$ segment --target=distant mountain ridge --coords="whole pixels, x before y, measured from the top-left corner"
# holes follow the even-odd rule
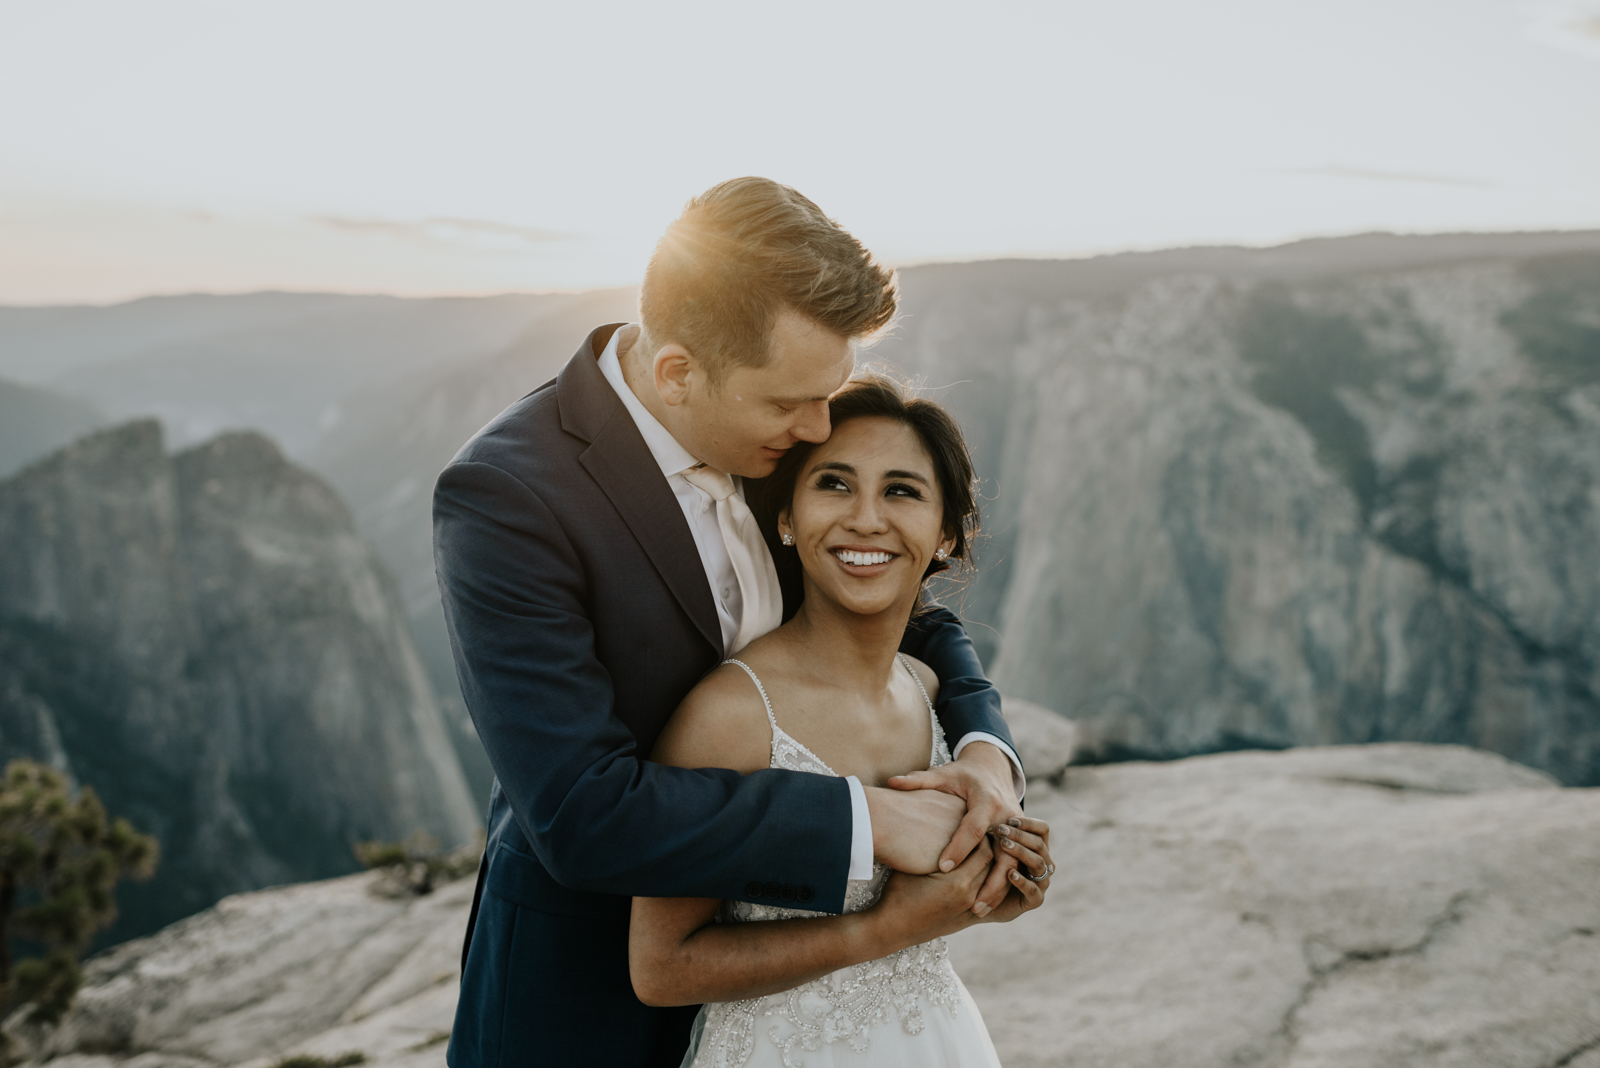
[[[0,308],[0,376],[48,387],[93,404],[115,419],[154,414],[165,420],[172,441],[182,447],[228,429],[258,429],[267,433],[292,455],[302,456],[322,432],[338,423],[340,401],[356,393],[431,368],[501,350],[544,316],[572,300],[568,294],[512,294],[498,297],[412,299],[383,296],[265,293],[248,295],[155,297],[107,307]]]
[[[594,324],[633,317],[637,297],[631,288],[577,293],[512,294],[486,298],[410,298],[288,293],[156,297],[110,306],[0,307],[0,375],[43,384],[67,402],[93,406],[108,420],[148,415],[162,418],[169,439],[182,447],[231,428],[263,430],[288,453],[330,479],[354,509],[359,523],[396,576],[433,685],[449,704],[449,720],[476,794],[486,798],[491,773],[459,698],[432,575],[430,502],[433,478],[471,433],[514,399],[550,377]],[[90,428],[85,427],[22,450],[30,460]],[[81,427],[81,420],[62,420],[53,425]]]
[[[1073,716],[1102,755],[1169,757],[1228,748],[1393,740],[1465,743],[1495,750],[1576,783],[1600,783],[1600,463],[1594,418],[1600,349],[1600,231],[1416,236],[1374,234],[1305,241],[1270,249],[1192,248],[1064,261],[1016,260],[918,266],[902,271],[902,320],[869,355],[920,376],[963,419],[985,481],[985,530],[977,579],[961,596],[975,641],[1007,691]],[[428,502],[435,474],[477,426],[555,373],[592,326],[633,317],[632,291],[552,295],[537,320],[497,350],[434,352],[407,374],[364,379],[360,390],[336,398],[320,378],[274,386],[279,404],[339,415],[304,441],[303,458],[337,486],[395,574],[436,687],[453,697],[453,677],[431,572]],[[199,411],[229,390],[222,374],[185,404]],[[0,373],[5,373],[5,315],[0,313]]]
[[[154,882],[124,888],[115,939],[145,932],[205,907],[227,893],[352,871],[354,841],[399,838],[422,826],[452,844],[470,841],[480,825],[480,801],[469,790],[390,581],[332,489],[288,462],[271,442],[257,434],[232,433],[174,455],[165,453],[158,423],[146,419],[92,435],[0,484],[0,758],[40,759],[97,788],[111,809],[162,840],[163,860]]]
[[[28,464],[43,457],[83,435],[108,424],[107,417],[92,406],[69,396],[0,379],[0,478],[8,477]]]

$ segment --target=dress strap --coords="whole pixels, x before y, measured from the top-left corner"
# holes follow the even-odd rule
[[[768,695],[758,676],[750,666],[742,661],[734,658],[728,658],[722,663],[736,665],[744,670],[755,684],[764,703],[769,723],[775,736],[779,733],[773,709]]]
[[[945,744],[942,726],[930,698],[917,673],[911,666],[905,654],[897,654],[899,661],[913,680],[922,696],[930,714],[932,745],[930,756],[930,768],[938,765],[949,759],[947,750],[941,754],[941,746]],[[940,760],[943,754],[944,760]]]
[[[922,696],[931,716],[936,714],[933,705],[926,690],[917,674],[911,667],[904,653],[896,655],[900,662],[907,672],[912,678]]]

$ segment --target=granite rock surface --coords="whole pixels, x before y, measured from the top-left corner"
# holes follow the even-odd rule
[[[952,959],[977,999],[1007,1068],[1468,1068],[1595,1068],[1600,1049],[1600,791],[1558,787],[1548,776],[1491,754],[1450,746],[1391,744],[1210,755],[1172,762],[1068,767],[1060,787],[1039,779],[1030,784],[1030,811],[1049,820],[1059,872],[1044,908],[1011,925],[980,925],[950,939]],[[439,1066],[453,1014],[461,937],[472,893],[470,878],[415,900],[377,896],[372,874],[227,898],[212,910],[95,958],[78,1008],[55,1035],[34,1038],[32,1050],[59,1068],[264,1068],[291,1054],[362,1052],[377,1066]]]

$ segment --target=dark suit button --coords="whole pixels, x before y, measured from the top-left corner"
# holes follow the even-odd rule
[[[814,898],[814,891],[809,887],[800,887],[798,890],[798,899],[802,902],[811,902]]]
[[[759,882],[752,881],[745,887],[747,896],[758,898],[764,896],[764,886]]]
[[[770,881],[764,884],[763,891],[763,895],[770,898],[776,898],[780,897],[782,890],[782,885],[775,881]]]
[[[781,895],[784,901],[792,901],[796,899],[797,893],[796,887],[791,884],[785,884],[782,888]]]

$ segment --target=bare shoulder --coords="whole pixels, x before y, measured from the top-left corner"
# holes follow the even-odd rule
[[[725,663],[712,671],[681,701],[649,756],[658,763],[687,767],[721,767],[747,773],[770,766],[771,734],[764,703],[752,679],[738,666]]]
[[[938,698],[940,683],[936,673],[927,665],[914,657],[905,654],[905,659],[920,682],[927,692],[930,702],[936,702]]]

